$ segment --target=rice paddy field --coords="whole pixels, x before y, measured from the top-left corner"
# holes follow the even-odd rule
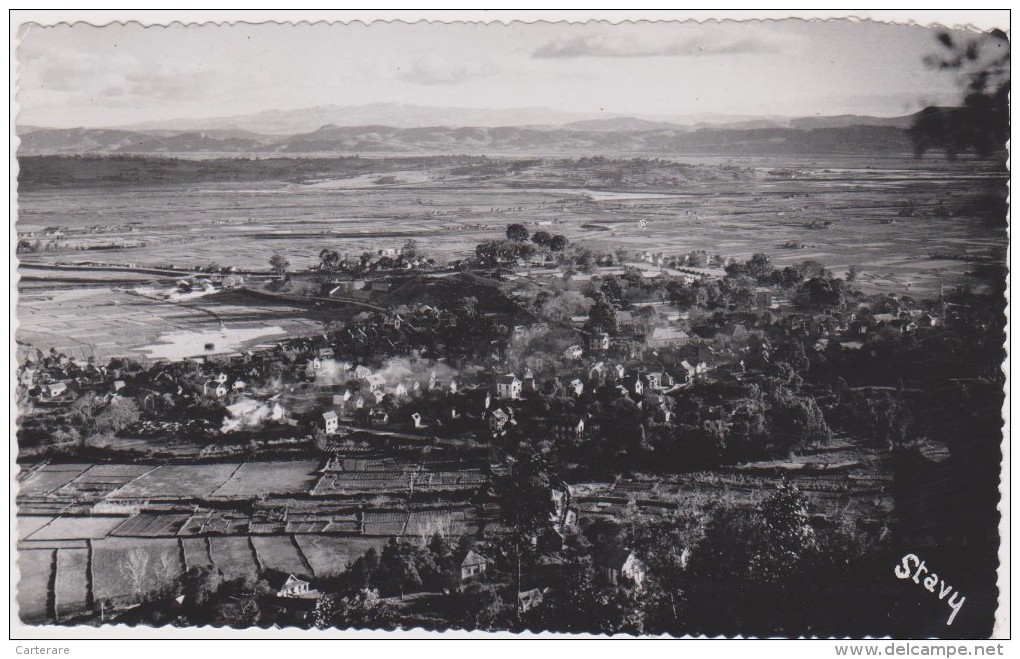
[[[314,265],[322,248],[353,254],[401,245],[412,237],[441,262],[473,255],[475,244],[501,236],[507,224],[517,222],[595,247],[685,253],[696,249],[743,259],[757,251],[767,251],[779,266],[814,258],[841,275],[852,265],[860,272],[856,285],[868,292],[885,291],[919,296],[937,291],[939,284],[982,286],[972,273],[973,261],[1004,263],[1007,243],[1004,226],[994,228],[968,210],[977,197],[1003,189],[1006,172],[992,163],[890,157],[809,158],[688,158],[652,162],[635,175],[625,162],[609,160],[600,168],[626,172],[620,183],[607,190],[591,170],[569,160],[544,160],[515,173],[475,175],[439,168],[403,173],[395,183],[379,185],[374,174],[351,179],[225,184],[32,190],[20,190],[18,227],[131,225],[130,238],[144,244],[114,250],[23,253],[23,263],[41,265],[89,260],[148,268],[173,266],[184,269],[211,264],[266,272],[271,254],[285,254],[296,272]],[[155,348],[181,340],[181,334],[227,330],[268,332],[245,341],[222,336],[223,350],[232,350],[288,333],[312,332],[321,325],[306,310],[214,295],[186,304],[137,297],[121,290],[137,285],[171,285],[173,280],[126,272],[87,273],[21,269],[18,341],[25,346],[98,356],[130,354],[140,358],[173,358],[179,351]],[[677,163],[692,174],[665,184],[661,175]],[[935,212],[940,204],[955,210],[950,217]]]

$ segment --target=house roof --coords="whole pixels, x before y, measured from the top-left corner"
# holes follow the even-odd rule
[[[332,410],[323,413],[322,416],[325,420],[333,420],[338,418],[336,412]]]
[[[509,374],[503,375],[498,377],[497,382],[503,384],[511,384],[515,382],[520,382],[520,381],[515,374]]]
[[[676,340],[689,338],[689,335],[683,330],[679,328],[669,327],[655,327],[649,335],[650,340]]]
[[[485,564],[486,560],[481,556],[472,550],[468,550],[461,562],[462,567]]]
[[[631,551],[617,545],[607,544],[596,548],[592,554],[594,563],[601,566],[617,570],[621,570],[623,566],[632,555]]]

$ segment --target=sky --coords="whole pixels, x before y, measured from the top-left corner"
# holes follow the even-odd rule
[[[957,75],[925,67],[924,58],[938,51],[934,30],[913,26],[842,20],[823,22],[788,20],[763,22],[524,24],[501,25],[408,23],[198,26],[142,27],[136,24],[96,27],[86,24],[22,27],[17,52],[18,125],[60,127],[125,126],[142,122],[250,114],[267,110],[391,102],[444,107],[496,108],[543,107],[579,113],[602,113],[664,119],[702,115],[764,115],[799,116],[851,114],[890,116],[909,114],[931,104],[956,104],[962,93]]]

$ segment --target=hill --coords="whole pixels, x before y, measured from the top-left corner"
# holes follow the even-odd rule
[[[211,154],[248,156],[280,154],[285,155],[425,154],[550,155],[599,154],[784,155],[898,153],[910,153],[910,144],[904,128],[886,125],[854,125],[806,127],[689,128],[649,123],[655,128],[626,119],[617,124],[625,128],[613,129],[615,120],[606,120],[588,129],[536,127],[475,127],[451,128],[442,126],[405,128],[383,125],[340,126],[326,125],[312,131],[288,136],[279,136],[229,131],[144,132],[101,129],[37,129],[22,135],[18,155],[134,154],[139,155],[190,155]]]

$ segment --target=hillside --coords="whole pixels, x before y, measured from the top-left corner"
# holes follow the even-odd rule
[[[467,127],[462,128],[436,127],[401,128],[384,125],[343,126],[327,125],[313,131],[289,136],[277,136],[221,131],[148,132],[99,129],[36,129],[22,135],[18,156],[94,154],[183,155],[195,154],[280,155],[431,154],[633,154],[782,155],[910,153],[910,144],[903,127],[883,125],[815,126],[807,118],[797,127],[709,128],[693,129],[647,122],[647,126],[621,120],[606,120],[589,128]]]

